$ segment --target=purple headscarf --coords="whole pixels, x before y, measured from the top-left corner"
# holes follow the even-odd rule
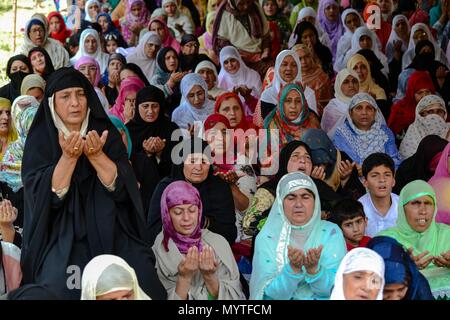
[[[332,47],[333,61],[336,54],[337,44],[342,35],[344,34],[345,30],[340,17],[334,22],[328,20],[325,14],[325,9],[331,5],[336,5],[339,9],[339,4],[334,0],[319,0],[318,15],[319,23],[327,34],[329,35],[331,42]]]
[[[74,67],[75,67],[76,70],[79,70],[82,65],[89,64],[93,64],[96,66],[97,70],[95,80],[94,87],[98,87],[98,84],[100,80],[100,67],[97,61],[93,58],[89,56],[82,56],[82,57],[78,59]]]
[[[169,237],[171,238],[181,253],[185,255],[190,247],[195,246],[201,251],[202,247],[201,242],[201,232],[202,204],[200,195],[197,189],[185,181],[175,181],[167,186],[161,197],[161,215],[163,226],[163,244],[166,251],[169,251],[168,246]],[[197,205],[199,209],[198,219],[198,223],[191,236],[185,236],[179,233],[174,229],[169,212],[169,209],[178,205],[184,205],[189,204]]]

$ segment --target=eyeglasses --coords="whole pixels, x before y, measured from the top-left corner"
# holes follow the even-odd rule
[[[38,33],[42,34],[44,33],[44,29],[40,27],[36,28],[34,28],[30,29],[30,33],[36,34]]]

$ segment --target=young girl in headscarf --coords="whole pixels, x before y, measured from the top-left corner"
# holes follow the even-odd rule
[[[125,17],[120,20],[121,30],[122,28],[122,34],[125,40],[129,46],[135,46],[138,42],[140,31],[148,25],[149,19],[149,13],[147,9],[143,0],[127,0],[127,5],[125,13]]]
[[[380,255],[371,249],[363,248],[355,248],[346,254],[342,260],[336,274],[333,290],[331,294],[330,300],[383,300],[384,276],[385,271],[384,261]]]
[[[192,300],[240,300],[245,299],[239,277],[239,271],[231,250],[225,239],[219,235],[201,227],[203,208],[199,192],[190,184],[184,181],[177,181],[168,185],[161,196],[161,217],[163,224],[162,230],[157,237],[152,248],[156,258],[156,267],[160,279],[167,291],[169,300]],[[188,263],[195,265],[196,269],[188,267]]]
[[[314,25],[318,33],[319,37],[319,41],[325,46],[331,50],[331,41],[328,35],[322,28],[317,18],[316,12],[313,8],[309,7],[303,7],[298,14],[297,21],[294,26],[292,30],[296,30],[299,23],[304,22],[302,21],[307,21]],[[295,44],[298,36],[293,32],[290,37],[288,44],[288,48],[292,48]]]
[[[113,34],[117,42],[118,47],[120,47],[127,48],[128,46],[121,33],[117,28],[113,22],[110,15],[106,13],[100,13],[97,17],[96,21],[102,28],[101,33],[106,39],[106,35]]]
[[[47,17],[49,26],[50,33],[50,37],[54,39],[59,41],[62,45],[66,45],[66,40],[71,36],[72,32],[71,30],[67,29],[65,22],[62,16],[59,12],[54,11],[54,12],[49,13]]]

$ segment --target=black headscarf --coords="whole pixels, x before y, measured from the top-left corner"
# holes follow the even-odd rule
[[[124,70],[129,70],[133,72],[144,82],[145,86],[149,86],[150,84],[140,67],[134,63],[127,63],[122,65],[121,71]]]
[[[393,189],[393,193],[399,194],[402,188],[407,184],[412,181],[420,179],[421,180],[427,181],[435,174],[429,170],[429,166],[432,159],[448,145],[448,141],[436,135],[430,135],[423,138],[419,144],[416,153],[402,162],[396,172],[396,176],[395,177],[396,183]]]
[[[11,81],[4,86],[0,88],[0,97],[6,98],[12,102],[19,96],[21,95],[20,90],[23,79],[28,75],[32,73],[32,67],[29,62],[28,57],[22,54],[20,54],[12,57],[8,60],[7,64],[6,73],[8,77]],[[22,71],[18,71],[11,74],[11,70],[12,64],[16,61],[21,61],[28,66],[30,72],[27,73]]]
[[[140,189],[144,208],[144,212],[147,212],[152,195],[159,181],[164,177],[169,175],[172,163],[171,158],[171,152],[176,142],[171,140],[172,133],[179,127],[165,116],[165,100],[164,93],[157,87],[150,85],[149,87],[145,87],[138,92],[136,98],[134,118],[127,124],[133,147],[132,149],[131,160],[136,176],[140,184]],[[158,161],[155,156],[148,157],[143,148],[143,142],[150,137],[159,137],[166,140],[166,145],[162,152]],[[158,102],[160,106],[160,110],[157,119],[151,123],[144,121],[140,115],[139,110],[139,105],[145,102]]]
[[[150,248],[143,228],[144,218],[136,180],[132,172],[125,147],[119,133],[106,114],[92,86],[82,73],[71,68],[61,68],[53,73],[48,80],[44,98],[36,114],[27,137],[22,165],[25,204],[24,215],[24,236],[21,260],[24,284],[34,283],[45,284],[60,297],[66,299],[79,299],[81,291],[76,289],[70,290],[67,285],[68,278],[67,267],[74,264],[81,269],[94,257],[101,254],[115,254],[126,260],[135,270],[141,286],[151,297],[162,299],[166,298],[166,293],[157,277],[154,267],[154,256]],[[114,192],[108,192],[97,177],[97,173],[86,157],[82,154],[77,162],[71,181],[70,188],[62,201],[51,190],[53,171],[61,156],[62,151],[58,141],[58,133],[52,118],[48,100],[58,91],[79,86],[84,89],[90,112],[88,120],[88,131],[95,130],[101,135],[104,130],[108,130],[108,137],[103,149],[104,154],[117,165],[117,176]]]
[[[210,230],[223,236],[230,244],[234,244],[237,234],[237,229],[235,223],[235,208],[230,186],[220,178],[213,175],[213,169],[211,164],[208,175],[204,181],[198,184],[191,184],[199,191],[201,198],[204,212],[202,226]],[[169,177],[163,179],[158,185],[152,197],[148,217],[149,231],[153,241],[162,230],[161,215],[161,196],[165,188],[171,183],[175,181],[182,180],[186,181],[184,173],[184,161],[191,153],[204,153],[210,160],[210,148],[206,142],[197,138],[193,138],[185,141],[174,148],[173,156],[178,156],[181,163],[173,165],[171,173]]]
[[[167,53],[171,51],[172,52],[174,52],[179,61],[179,56],[175,49],[174,49],[171,47],[164,47],[159,50],[157,56],[157,63],[159,67],[162,71],[166,73],[170,73],[170,72],[167,68],[165,60]],[[178,65],[178,70],[180,67],[180,65]]]
[[[35,47],[31,49],[28,54],[28,58],[31,65],[31,55],[35,52],[40,52],[44,55],[45,59],[45,67],[44,72],[41,76],[45,79],[43,80],[48,80],[49,76],[55,71],[53,64],[50,57],[48,53],[44,48],[39,47]]]
[[[303,33],[308,30],[312,30],[316,37],[316,43],[314,46],[314,51],[317,56],[320,60],[322,65],[323,70],[328,74],[330,71],[330,66],[332,63],[332,54],[330,50],[320,42],[320,38],[317,30],[315,26],[311,23],[307,21],[301,21],[297,26],[294,32],[297,36],[296,44],[303,44],[301,39]]]

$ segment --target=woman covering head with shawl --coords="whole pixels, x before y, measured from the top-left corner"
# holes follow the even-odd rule
[[[247,86],[251,91],[252,96],[256,97],[256,98],[260,97],[262,84],[261,79],[258,73],[252,69],[248,67],[242,59],[241,56],[236,48],[232,46],[225,46],[220,52],[220,60],[221,70],[218,76],[218,86],[225,90],[232,91],[236,87],[243,85]],[[225,63],[231,63],[230,60],[234,60],[238,62],[239,66],[232,71],[235,73],[231,73],[226,70]]]
[[[226,92],[226,91],[218,87],[218,80],[217,67],[210,61],[204,60],[197,65],[195,69],[195,73],[200,74],[206,82],[208,86],[208,93],[210,97],[214,100],[220,95]]]
[[[402,70],[406,69],[413,59],[415,55],[415,47],[419,40],[428,40],[432,42],[434,46],[435,60],[440,62],[448,67],[448,62],[445,53],[439,46],[433,36],[429,28],[426,24],[422,23],[417,23],[412,26],[410,34],[408,49],[404,54],[402,60]]]
[[[128,44],[131,45],[136,44],[138,39],[137,38],[141,29],[145,28],[148,24],[149,20],[149,13],[143,0],[128,0],[126,4],[125,16],[120,21],[121,28],[123,37]],[[139,30],[134,30],[136,28]],[[141,8],[138,10],[137,8]],[[137,13],[137,15],[134,14]]]
[[[229,184],[213,174],[211,154],[211,149],[206,142],[198,138],[191,138],[184,141],[176,146],[173,151],[174,157],[176,164],[173,164],[171,174],[167,177],[161,180],[154,191],[150,204],[148,216],[148,223],[151,240],[153,241],[161,231],[161,205],[162,193],[170,183],[180,180],[188,182],[199,191],[202,200],[203,212],[202,226],[215,233],[222,235],[231,245],[235,242],[237,234],[236,219],[234,212],[235,208],[232,194]]]
[[[343,11],[341,18],[343,27],[344,25],[345,32],[343,36],[338,41],[336,54],[334,66],[334,69],[337,73],[346,67],[345,58],[346,53],[352,48],[352,41],[353,35],[357,28],[365,25],[364,21],[359,12],[352,8],[348,8]],[[345,22],[348,20],[349,25]]]
[[[85,20],[92,23],[97,21],[97,17],[100,12],[100,5],[99,1],[95,0],[87,0],[85,4]]]
[[[239,97],[236,93],[232,92],[226,92],[217,97],[214,109],[214,113],[218,113],[226,116],[229,122],[232,129],[241,129],[245,132],[249,129],[256,129],[256,126],[252,122],[250,117],[246,117],[244,107]]]
[[[24,42],[22,46],[18,49],[17,53],[28,55],[28,53],[32,48],[37,46],[42,47],[47,51],[52,61],[54,68],[57,69],[70,65],[69,54],[59,41],[51,38],[49,38],[49,33],[48,28],[47,19],[37,15],[34,15],[27,23],[25,27],[25,33]],[[32,29],[37,29],[42,28],[43,32],[37,37],[35,33],[31,38],[31,30],[33,26],[36,26]]]
[[[383,300],[384,277],[385,269],[384,261],[380,255],[371,249],[363,248],[355,248],[346,254],[342,260],[337,271],[333,290],[331,294],[330,300]]]
[[[108,67],[109,55],[103,52],[101,43],[98,32],[93,29],[86,29],[80,34],[79,49],[75,56],[70,59],[72,65],[75,65],[78,60],[79,59],[84,56],[88,56],[91,57],[97,61],[100,67],[100,74],[104,74]],[[92,41],[92,38],[96,43],[93,48],[89,45],[90,48],[86,45],[87,41]],[[87,51],[92,49],[96,48],[95,52]]]
[[[170,174],[170,170],[172,165],[171,153],[173,148],[178,141],[172,141],[172,134],[178,129],[177,125],[169,120],[165,114],[166,104],[163,92],[156,87],[150,85],[139,90],[136,96],[134,118],[127,123],[133,147],[132,154],[130,159],[137,179],[140,184],[140,191],[142,198],[145,212],[147,212],[152,194],[158,183],[162,178]]]
[[[26,55],[19,54],[11,57],[7,62],[6,71],[6,75],[11,81],[0,88],[0,97],[6,98],[10,101],[14,101],[17,97],[21,95],[20,90],[22,82],[26,76],[32,73],[32,67]]]
[[[101,34],[104,36],[111,34],[114,35],[117,40],[118,47],[127,48],[128,46],[121,33],[117,28],[111,18],[110,14],[106,13],[100,13],[97,17],[96,22],[102,27]]]
[[[45,90],[46,83],[45,81],[40,75],[36,74],[30,74],[24,78],[20,89],[21,96],[25,95],[29,95],[29,93],[33,94],[33,98],[34,96],[39,102],[42,100]],[[36,92],[36,91],[29,92],[29,91],[34,89],[40,89],[41,91],[37,93]]]
[[[437,135],[444,139],[449,137],[450,124],[446,122],[447,118],[447,113],[444,100],[438,96],[434,95],[429,95],[422,98],[417,105],[416,109],[415,120],[408,128],[407,132],[400,145],[399,152],[404,159],[408,158],[416,152],[419,144],[424,137],[430,135]]]
[[[302,87],[297,84],[290,84],[285,86],[281,92],[278,105],[264,120],[264,128],[268,129],[266,138],[266,142],[269,146],[271,143],[271,133],[272,129],[279,129],[279,147],[281,148],[289,142],[293,140],[299,140],[305,131],[310,128],[320,128],[320,124],[318,118],[315,113],[311,112],[308,107]]]
[[[330,36],[331,44],[331,51],[334,58],[336,57],[337,45],[338,41],[344,33],[345,29],[340,18],[339,8],[339,4],[334,0],[323,0],[319,2],[318,13],[318,17],[320,24],[326,33]]]
[[[28,54],[28,58],[33,68],[34,73],[38,74],[46,80],[47,80],[51,73],[55,71],[51,59],[46,50],[40,47],[35,47],[30,50]],[[44,63],[42,66],[42,61]]]
[[[352,99],[349,105],[349,111],[346,119],[342,125],[338,127],[333,138],[333,142],[336,148],[346,153],[357,164],[361,165],[366,157],[373,153],[378,152],[386,153],[394,160],[396,167],[401,163],[393,134],[386,125],[385,121],[377,104],[373,97],[366,93],[358,93]]]
[[[335,80],[334,85],[335,98],[333,98],[325,108],[321,121],[321,128],[327,133],[330,138],[332,138],[337,128],[343,124],[347,116],[349,104],[353,96],[359,92],[359,78],[355,71],[345,68],[338,73]],[[342,89],[344,86],[345,94]]]
[[[158,273],[167,291],[169,300],[177,299],[204,300],[238,300],[245,299],[239,279],[239,272],[230,247],[223,237],[206,229],[200,229],[204,210],[199,191],[190,184],[184,181],[175,181],[168,185],[161,197],[161,218],[164,226],[155,241],[153,248],[156,257]],[[208,263],[208,259],[215,271],[212,275],[213,279],[219,283],[214,290],[207,281],[207,275],[203,265]],[[184,273],[184,266],[187,260],[201,262],[196,269],[189,273]],[[182,276],[187,277],[191,280],[188,286],[181,286]]]
[[[72,31],[68,29],[67,28],[64,19],[60,13],[56,11],[53,11],[48,14],[47,18],[50,30],[50,37],[54,39],[59,41],[62,45],[66,45],[66,39],[70,37],[72,35]],[[57,29],[54,28],[53,25],[59,25],[59,28]]]
[[[329,295],[333,284],[337,268],[346,251],[344,238],[341,231],[336,225],[321,219],[321,208],[318,190],[311,178],[299,172],[284,175],[279,182],[276,192],[276,198],[264,227],[256,238],[255,251],[253,262],[253,269],[250,282],[250,299],[303,300],[329,299]],[[313,252],[318,252],[316,263],[316,274],[310,269],[310,264],[293,261],[292,254],[293,249],[302,251],[309,256]],[[294,209],[287,204],[302,196],[302,214],[294,215]]]
[[[420,259],[414,259],[416,264],[427,279],[434,295],[448,295],[450,279],[449,258],[448,254],[450,249],[450,226],[435,221],[438,209],[435,191],[429,184],[421,180],[416,180],[407,184],[402,190],[399,197],[398,208],[398,215],[396,227],[390,228],[379,233],[379,235],[394,238],[415,257],[424,253],[424,257]]]
[[[82,278],[82,287],[81,300],[152,300],[140,287],[135,271],[125,260],[117,256],[108,254],[103,254],[95,257],[84,267]]]
[[[366,247],[376,252],[383,258],[385,266],[384,279],[385,279],[384,292],[384,300],[434,300],[428,281],[420,272],[414,262],[404,248],[393,238],[382,236],[378,236],[370,240]],[[398,287],[402,285],[406,287],[401,298]],[[391,290],[395,288],[397,290]]]
[[[380,62],[383,66],[382,72],[386,77],[388,74],[389,68],[388,64],[387,59],[383,52],[381,52],[378,46],[376,34],[365,26],[360,26],[362,27],[357,28],[354,33],[352,37],[351,44],[351,48],[345,55],[344,64],[346,60],[348,68],[348,62],[359,50],[364,49],[369,49],[373,51]],[[371,47],[367,47],[362,47],[362,42],[367,46],[371,43]]]
[[[176,50],[177,53],[179,53],[181,49],[179,43],[172,34],[167,26],[166,22],[158,18],[155,18],[151,19],[148,25],[148,30],[151,31],[156,32],[160,37],[162,42],[162,46],[163,48],[170,47]]]
[[[392,61],[394,57],[395,42],[400,41],[401,43],[401,52],[404,53],[407,51],[409,44],[409,36],[411,28],[408,21],[407,17],[403,15],[396,15],[393,19],[392,24],[392,28],[391,33],[386,46],[386,55],[388,63]],[[401,29],[404,33],[403,35],[398,33],[397,29]],[[401,24],[405,24],[406,28],[402,27]]]
[[[127,103],[131,103],[126,101],[128,95],[138,94],[136,93],[146,85],[137,77],[133,76],[128,78],[127,78],[122,81],[120,87],[119,94],[116,100],[116,104],[110,109],[109,109],[108,113],[116,116],[120,119],[125,123],[131,120],[134,109],[134,105],[124,105]],[[128,108],[133,108],[133,110],[125,110],[126,106]]]
[[[182,129],[187,129],[197,121],[203,122],[208,116],[213,113],[214,107],[214,103],[208,99],[208,88],[206,83],[201,76],[195,73],[185,75],[182,80],[180,85],[181,89],[182,99],[180,106],[175,109],[172,114],[172,121],[178,125]],[[190,97],[193,93],[194,97]]]
[[[347,61],[347,69],[355,71],[358,75],[359,80],[360,82],[359,91],[373,95],[374,95],[376,100],[385,100],[387,99],[385,91],[378,85],[375,82],[372,77],[370,66],[366,58],[360,54],[355,54]]]
[[[18,136],[17,140],[11,143],[6,150],[0,166],[0,181],[6,182],[13,192],[18,192],[23,185],[22,182],[21,171],[23,154],[26,138],[37,110],[39,103],[34,99],[30,106],[25,109],[18,108],[14,121]],[[33,99],[30,96],[29,99]]]
[[[151,80],[156,70],[156,57],[158,52],[161,47],[161,40],[158,34],[154,32],[146,32],[139,40],[139,42],[135,50],[126,57],[128,63],[134,63],[140,67],[149,82]],[[150,53],[148,47],[152,48],[151,56],[149,56]]]
[[[414,71],[408,79],[407,81],[406,94],[404,98],[395,103],[392,107],[388,122],[389,128],[397,135],[401,135],[404,130],[406,131],[409,125],[414,122],[416,107],[421,98],[426,95],[435,94],[435,88],[429,73],[426,71]]]
[[[165,299],[165,291],[158,279],[153,265],[154,257],[149,247],[148,237],[144,230],[144,216],[136,179],[135,178],[119,133],[108,118],[100,103],[92,86],[82,73],[72,68],[63,68],[54,72],[48,82],[44,98],[36,114],[26,140],[22,165],[22,178],[24,186],[25,207],[24,212],[24,229],[28,230],[24,240],[22,255],[24,283],[47,284],[61,299],[79,299],[81,291],[77,289],[69,289],[66,284],[68,266],[77,265],[82,269],[95,256],[106,253],[118,255],[129,263],[135,270],[141,286],[146,293],[153,298]],[[92,159],[83,154],[78,157],[71,172],[63,171],[64,178],[70,181],[67,187],[52,184],[54,173],[61,169],[56,164],[63,158],[62,141],[76,130],[77,124],[80,128],[79,142],[83,134],[91,139],[94,130],[102,134],[104,141],[101,146],[100,163],[96,163],[96,168],[90,163]],[[61,112],[60,97],[68,91],[80,98],[80,106],[85,114],[76,119],[78,123],[68,129],[67,118]],[[54,213],[60,218],[54,220]]]
[[[428,182],[432,186],[436,193],[438,211],[436,217],[436,222],[443,223],[450,225],[450,200],[449,202],[450,188],[450,142],[442,152],[438,165],[434,174]]]

